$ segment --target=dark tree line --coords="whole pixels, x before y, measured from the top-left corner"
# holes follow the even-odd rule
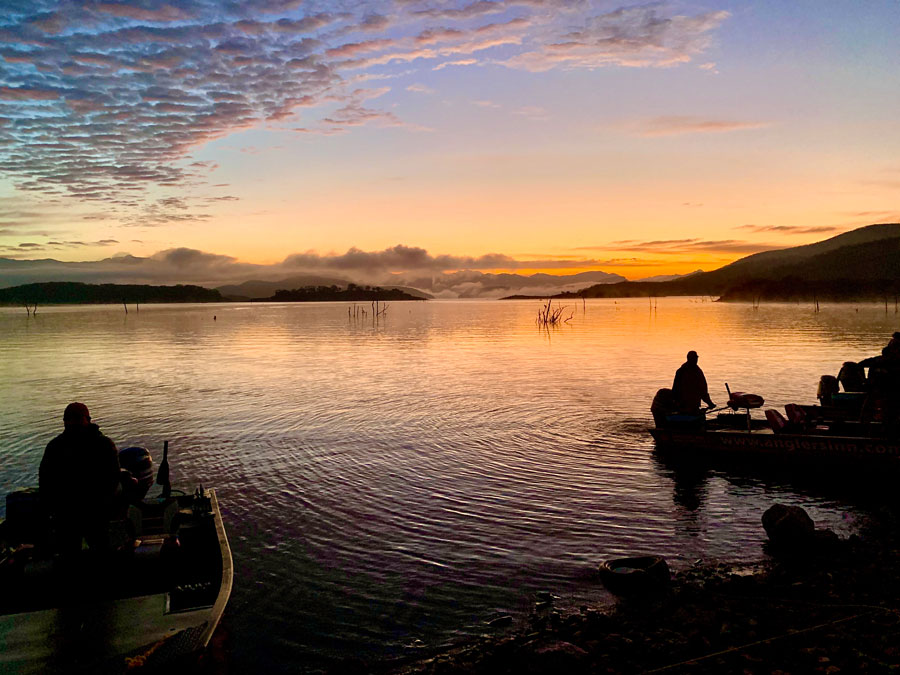
[[[208,302],[224,302],[225,300],[217,290],[191,285],[159,286],[143,285],[89,284],[77,282],[47,282],[21,285],[0,290],[0,304],[15,305],[90,304],[155,303]]]
[[[253,302],[299,302],[332,301],[353,301],[357,302],[417,300],[421,299],[398,289],[384,289],[377,287],[349,284],[346,289],[334,285],[330,286],[313,286],[290,290],[277,290],[273,296],[263,299],[254,299]]]

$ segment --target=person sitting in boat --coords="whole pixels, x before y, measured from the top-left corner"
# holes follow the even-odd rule
[[[713,408],[714,404],[710,397],[705,376],[702,370],[698,365],[698,353],[692,350],[687,353],[687,360],[676,372],[672,388],[677,410],[680,414],[693,415],[700,415],[700,405],[701,401],[705,402],[709,408]]]
[[[39,489],[41,500],[48,512],[56,537],[56,545],[61,552],[70,554],[79,552],[84,538],[91,549],[99,551],[108,547],[108,524],[111,517],[120,483],[120,470],[117,448],[113,441],[101,433],[99,427],[91,422],[90,412],[83,403],[72,402],[64,410],[64,431],[47,444],[39,469]]]

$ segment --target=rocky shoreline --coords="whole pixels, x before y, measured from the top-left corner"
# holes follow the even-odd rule
[[[701,564],[675,574],[669,587],[633,597],[622,597],[613,609],[584,608],[567,615],[553,609],[552,597],[535,598],[535,610],[524,625],[509,628],[501,635],[489,636],[392,671],[404,675],[454,675],[464,673],[796,673],[900,673],[900,524],[895,511],[884,510],[864,531],[845,540],[821,531],[796,538],[772,537],[768,558],[754,565]],[[797,520],[786,524],[787,528],[797,527]]]

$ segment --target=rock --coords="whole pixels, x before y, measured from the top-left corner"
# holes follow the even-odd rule
[[[840,539],[836,533],[829,529],[823,528],[821,529],[816,529],[814,533],[815,542],[817,549],[823,553],[827,553],[832,552],[838,548],[840,544]]]
[[[588,655],[586,651],[571,643],[563,641],[556,641],[534,647],[526,672],[537,673],[571,673],[583,671]]]
[[[775,504],[762,515],[762,524],[772,544],[778,547],[788,549],[798,549],[808,546],[815,538],[815,524],[802,507]]]

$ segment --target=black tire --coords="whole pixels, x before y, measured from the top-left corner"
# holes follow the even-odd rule
[[[643,556],[627,558],[615,559],[601,563],[599,569],[601,579],[608,590],[618,595],[636,595],[661,593],[668,587],[670,580],[670,572],[665,559],[660,556]]]

